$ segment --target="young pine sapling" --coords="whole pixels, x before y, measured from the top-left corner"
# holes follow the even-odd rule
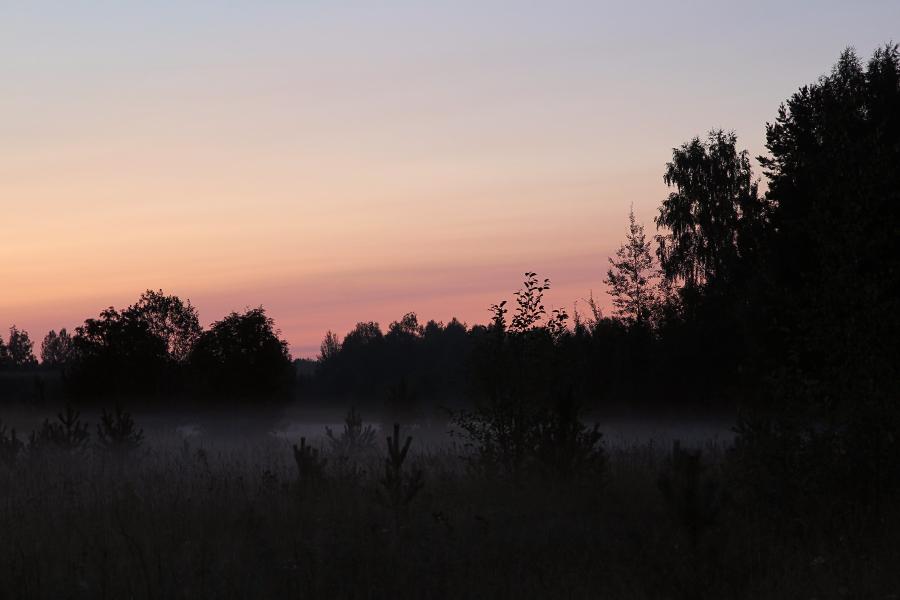
[[[132,416],[117,405],[114,413],[109,413],[104,409],[102,413],[101,420],[97,427],[98,444],[104,451],[122,454],[127,454],[141,446],[144,438],[143,429],[137,429]]]
[[[0,422],[0,463],[11,469],[15,464],[17,458],[24,446],[22,442],[18,438],[14,428],[7,433],[7,427]]]
[[[59,412],[57,416],[58,422],[53,424],[46,419],[40,429],[31,433],[29,440],[29,451],[39,451],[45,448],[50,447],[67,452],[74,452],[81,451],[87,448],[90,436],[87,423],[81,423],[80,414],[71,405],[67,405],[65,414]]]
[[[297,465],[300,484],[309,484],[323,479],[325,465],[327,461],[325,458],[320,458],[319,450],[307,445],[305,437],[301,437],[299,448],[296,444],[293,447],[295,461]]]
[[[386,502],[393,514],[395,532],[399,530],[400,521],[414,498],[424,486],[422,470],[415,470],[411,473],[405,473],[403,467],[413,438],[409,435],[401,448],[400,443],[400,425],[395,423],[393,429],[393,436],[386,436],[388,455],[385,461],[385,475],[381,482]]]

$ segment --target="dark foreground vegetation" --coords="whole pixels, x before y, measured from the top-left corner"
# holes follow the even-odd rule
[[[586,308],[547,310],[542,299],[551,282],[529,272],[512,302],[497,302],[487,325],[420,323],[412,312],[383,332],[377,323],[361,323],[342,339],[329,332],[317,361],[292,362],[285,343],[262,308],[230,314],[204,331],[190,302],[150,290],[125,310],[110,308],[70,333],[51,331],[43,341],[39,366],[28,335],[14,327],[0,349],[0,390],[38,407],[66,401],[69,408],[24,437],[4,427],[0,436],[0,578],[9,597],[497,597],[542,596],[667,598],[898,597],[900,507],[900,326],[900,51],[887,45],[864,63],[847,50],[827,76],[793,94],[767,128],[767,155],[760,158],[769,189],[762,193],[734,134],[717,130],[675,148],[663,176],[672,191],[660,207],[653,242],[634,218],[605,278],[616,310],[605,317],[589,297]],[[140,404],[170,408],[282,405],[292,400],[383,410],[389,420],[409,424],[443,414],[456,444],[420,449],[403,428],[370,429],[352,412],[343,431],[286,442],[270,439],[220,449],[144,438],[126,411],[111,411],[88,428],[73,408]],[[614,404],[651,409],[735,410],[735,443],[705,448],[613,447],[584,419],[585,411]]]
[[[760,489],[747,468],[765,467],[721,446],[660,448],[647,444],[599,450],[588,465],[561,443],[553,460],[529,459],[517,473],[483,467],[480,456],[456,446],[424,451],[405,428],[376,432],[350,416],[344,429],[316,442],[256,438],[213,442],[161,437],[141,443],[133,426],[111,435],[109,423],[82,436],[73,415],[62,413],[57,434],[32,438],[11,465],[7,436],[0,482],[0,569],[3,598],[105,598],[460,597],[483,598],[551,597],[602,598],[890,598],[898,588],[900,516],[896,504],[885,506],[875,521],[862,509],[843,512],[835,521],[829,504],[812,498],[802,512],[793,513],[763,499],[777,489]],[[554,468],[567,460],[584,467],[573,471]]]

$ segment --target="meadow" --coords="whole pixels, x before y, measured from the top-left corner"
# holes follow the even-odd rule
[[[69,432],[42,443],[17,433],[22,444],[11,459],[9,427],[4,430],[5,460],[0,469],[0,596],[10,598],[388,598],[506,598],[529,597],[626,598],[896,598],[900,577],[889,565],[900,564],[900,547],[896,543],[900,514],[893,505],[874,521],[849,515],[843,523],[791,523],[743,500],[731,463],[731,441],[695,439],[689,443],[602,441],[603,467],[568,477],[526,468],[514,477],[474,466],[461,439],[441,436],[442,423],[426,428],[402,427],[392,450],[386,439],[394,430],[356,422],[300,440],[290,431],[276,435],[264,433],[271,423],[222,419],[220,428],[194,429],[147,417],[150,428],[139,437],[141,423],[116,429],[115,419],[101,436],[96,416],[79,417],[77,423],[60,426]],[[408,455],[401,456],[408,432],[412,432]]]

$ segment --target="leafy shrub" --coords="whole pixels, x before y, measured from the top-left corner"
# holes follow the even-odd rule
[[[478,406],[472,410],[462,410],[453,415],[453,425],[457,428],[451,432],[465,438],[465,446],[473,452],[466,458],[469,466],[475,469],[516,476],[521,471],[529,457],[534,456],[539,432],[535,411],[525,401],[519,402],[512,398],[504,396]]]
[[[517,477],[525,470],[539,470],[545,475],[567,480],[583,474],[601,475],[606,465],[606,455],[601,443],[602,437],[597,424],[589,427],[580,419],[580,407],[570,391],[559,395],[549,408],[532,401],[506,399],[489,403],[470,411],[462,411],[454,416],[454,422],[473,454],[467,458],[471,467]]]
[[[508,326],[506,301],[491,305],[492,323],[481,340],[476,363],[484,367],[474,375],[480,397],[474,410],[463,410],[453,415],[456,432],[466,439],[466,444],[473,452],[468,458],[471,466],[518,478],[524,469],[540,469],[568,479],[590,465],[602,469],[604,459],[598,427],[588,428],[580,420],[579,407],[569,386],[570,375],[558,357],[559,344],[568,336],[566,311],[558,309],[548,314],[544,304],[544,293],[551,287],[548,279],[540,280],[534,272],[527,272],[521,289],[515,293],[516,307]]]

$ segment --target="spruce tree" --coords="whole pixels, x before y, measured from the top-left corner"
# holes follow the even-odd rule
[[[649,326],[656,297],[655,286],[652,281],[657,277],[650,249],[652,244],[646,239],[643,226],[637,222],[632,209],[629,214],[629,230],[624,243],[618,249],[614,258],[609,258],[610,265],[605,282],[609,286],[608,293],[612,296],[617,316],[630,325]]]

